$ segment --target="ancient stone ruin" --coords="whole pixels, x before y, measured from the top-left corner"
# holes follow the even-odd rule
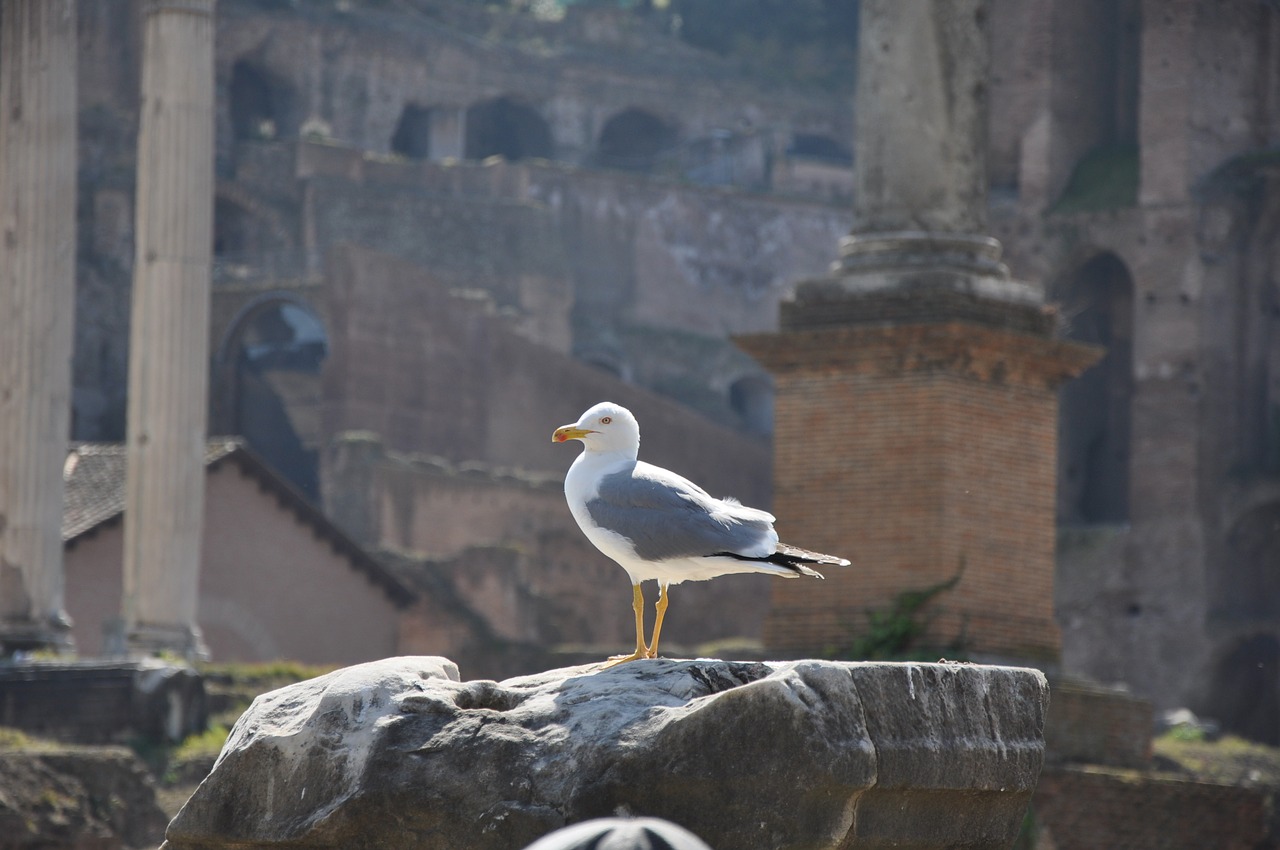
[[[211,773],[169,826],[165,850],[203,850],[250,846],[262,848],[517,848],[569,823],[613,815],[661,817],[687,828],[717,850],[839,847],[1008,848],[1018,833],[1041,768],[1049,689],[1041,672],[1029,669],[959,664],[685,661],[658,659],[600,671],[592,664],[499,681],[460,681],[457,666],[442,657],[402,657],[350,667],[260,696],[238,722]]]

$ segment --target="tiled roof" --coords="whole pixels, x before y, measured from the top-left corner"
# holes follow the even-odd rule
[[[126,457],[124,443],[80,443],[72,445],[64,465],[64,511],[62,525],[63,542],[69,542],[106,522],[117,519],[122,515],[125,507]],[[207,467],[243,448],[242,442],[235,439],[209,440],[206,446],[205,461]]]
[[[126,454],[124,445],[119,443],[80,443],[72,445],[64,465],[64,510],[61,536],[67,545],[107,524],[121,521],[125,508]],[[216,438],[208,441],[205,454],[206,470],[213,471],[225,462],[233,462],[303,522],[311,527],[318,537],[351,562],[353,568],[363,573],[399,605],[408,605],[415,595],[285,480],[236,438]]]

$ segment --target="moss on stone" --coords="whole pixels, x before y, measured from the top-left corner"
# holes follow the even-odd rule
[[[1136,205],[1139,179],[1139,151],[1135,145],[1110,145],[1097,148],[1087,154],[1078,162],[1062,195],[1051,211],[1055,214],[1068,214],[1131,207]]]

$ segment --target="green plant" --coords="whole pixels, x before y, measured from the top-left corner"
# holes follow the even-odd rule
[[[845,646],[832,648],[828,653],[829,657],[853,660],[930,660],[937,657],[939,648],[919,646],[919,640],[928,632],[929,620],[923,609],[932,599],[956,586],[962,577],[964,566],[963,559],[957,571],[952,577],[929,587],[902,591],[887,608],[867,610],[867,628],[853,635]],[[954,659],[963,649],[964,631],[941,649]]]
[[[1189,742],[1197,742],[1205,740],[1205,734],[1203,729],[1197,726],[1189,724],[1179,724],[1169,729],[1166,734],[1169,739],[1174,741]]]
[[[21,730],[10,727],[0,727],[0,749],[23,749],[30,748],[35,742],[31,737]]]
[[[1065,214],[1131,207],[1136,204],[1139,178],[1139,149],[1133,145],[1108,145],[1092,150],[1077,163],[1066,188],[1051,212]]]
[[[1038,828],[1033,807],[1029,806],[1026,812],[1017,837],[1011,850],[1036,850],[1038,835]]]

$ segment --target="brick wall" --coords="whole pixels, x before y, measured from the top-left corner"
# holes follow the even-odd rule
[[[1276,836],[1269,834],[1275,792],[1271,789],[1215,785],[1091,768],[1047,768],[1042,774],[1031,805],[1039,835],[1037,846],[1050,846],[1058,850],[1097,850],[1101,848],[1123,848],[1127,850],[1248,850],[1276,846]]]
[[[831,570],[821,594],[797,583],[774,585],[772,610],[765,629],[766,645],[785,652],[811,652],[838,645],[866,627],[865,610],[888,606],[899,593],[937,585],[965,568],[959,584],[930,602],[928,643],[943,646],[962,634],[970,651],[1029,659],[1057,656],[1061,638],[1053,616],[1054,486],[1056,447],[1056,384],[1077,352],[1039,336],[960,323],[855,326],[745,338],[742,343],[774,372],[777,383],[775,451],[775,507],[782,539],[846,556],[855,562],[849,570]]]

